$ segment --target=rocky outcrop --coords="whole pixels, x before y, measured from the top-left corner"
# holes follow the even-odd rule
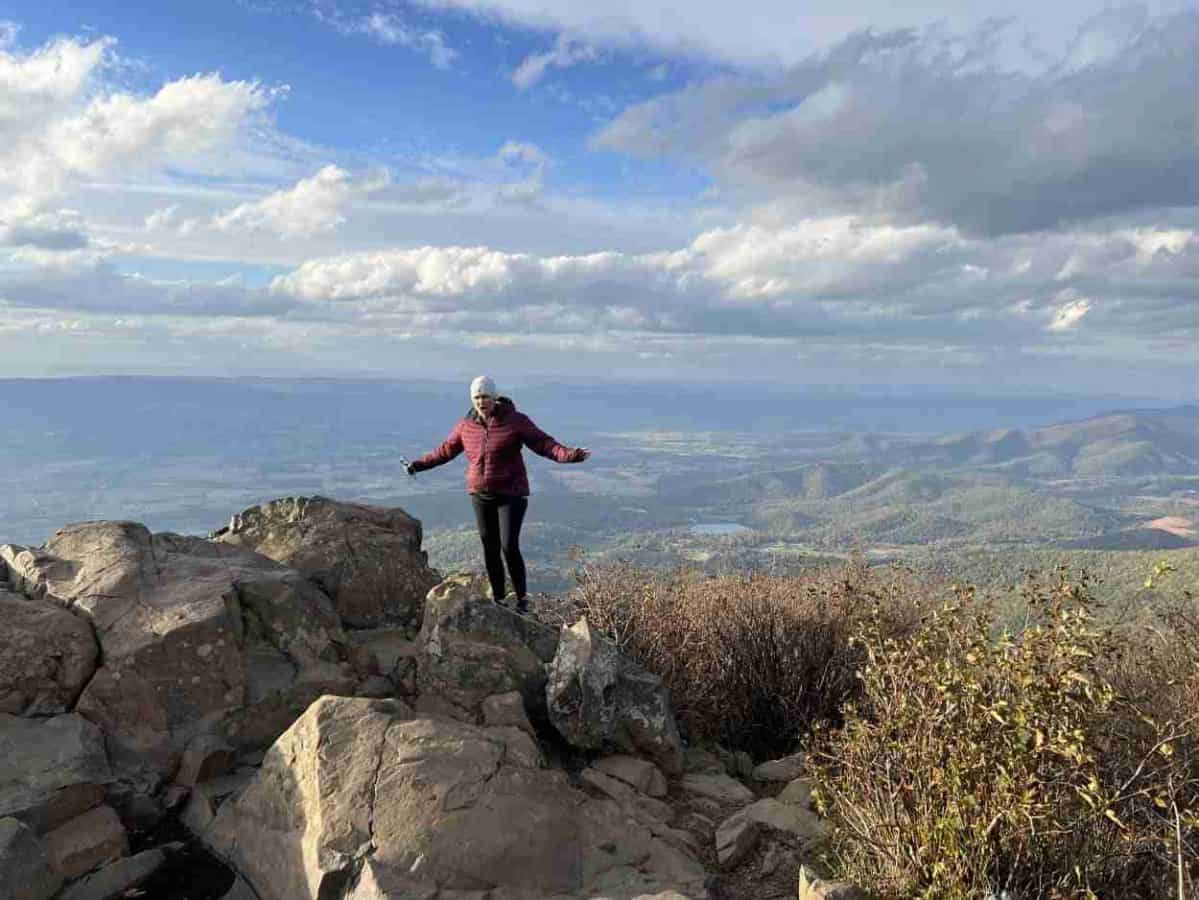
[[[440,578],[428,565],[426,553],[421,550],[422,524],[400,508],[384,508],[341,502],[318,496],[284,498],[255,506],[233,517],[228,527],[214,534],[215,541],[247,548],[294,569],[314,580],[331,598],[346,628],[364,628],[390,624],[419,626],[425,594]]]
[[[269,744],[317,695],[352,685],[355,676],[343,662],[346,638],[328,598],[317,587],[294,571],[244,549],[172,534],[153,534],[137,523],[101,522],[70,526],[55,533],[42,549],[4,547],[11,582],[33,601],[53,603],[92,622],[104,661],[78,699],[76,710],[102,727],[109,740],[112,761],[125,769],[143,766],[169,777],[188,742],[201,733],[222,733],[239,744]]]
[[[603,749],[649,756],[669,775],[682,772],[683,753],[681,740],[668,694],[660,679],[621,655],[615,647],[594,634],[584,617],[572,627],[563,627],[549,671],[547,697],[550,720],[556,729],[574,746],[597,750]]]
[[[463,711],[462,719],[476,720],[486,697],[517,691],[534,718],[545,718],[546,663],[553,659],[558,640],[557,630],[492,603],[484,594],[485,581],[478,577],[466,575],[448,578],[429,592],[421,631],[418,638],[417,689],[422,696],[437,696]]]
[[[749,757],[717,747],[684,751],[662,681],[625,658],[582,620],[569,629],[552,628],[489,601],[483,578],[457,575],[431,587],[416,619],[377,592],[379,569],[325,566],[369,544],[379,553],[404,532],[406,516],[315,499],[278,501],[243,513],[218,541],[154,533],[135,523],[96,522],[62,528],[42,548],[0,546],[0,571],[20,594],[0,592],[0,616],[13,627],[0,630],[0,897],[44,899],[73,877],[58,896],[72,900],[109,900],[189,854],[164,845],[128,858],[128,838],[175,818],[236,868],[242,896],[330,900],[595,898],[697,900],[708,895],[702,857],[738,869],[734,882],[759,869],[792,878],[801,853],[821,836],[806,782],[796,778],[776,797],[758,798],[802,767],[800,756],[755,767]],[[322,584],[366,617],[385,626],[346,630]],[[307,568],[302,573],[253,549]]]
[[[263,900],[429,897],[474,891],[505,900],[594,897],[629,898],[675,889],[691,899],[705,896],[703,867],[694,857],[654,835],[648,827],[628,817],[614,801],[588,796],[572,786],[565,772],[533,767],[485,729],[443,718],[418,716],[400,702],[326,697],[315,703],[271,749],[258,776],[237,799],[222,807],[208,833],[213,846],[235,865]]]
[[[33,716],[48,716],[69,712],[96,668],[98,649],[91,627],[86,621],[44,600],[33,599],[0,588],[0,692],[0,712]],[[0,582],[6,582],[4,564],[0,561]]]
[[[106,786],[113,780],[101,731],[92,723],[75,714],[67,714],[44,720],[0,714],[0,817],[14,816],[38,832],[46,832],[100,804],[104,799]]]

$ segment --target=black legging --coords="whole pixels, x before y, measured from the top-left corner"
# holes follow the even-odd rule
[[[519,533],[528,504],[527,498],[519,496],[471,494],[472,501],[479,533],[483,546],[487,573],[496,601],[501,601],[505,595],[505,581],[504,564],[505,560],[518,600],[523,600],[527,590],[525,565],[519,547]]]

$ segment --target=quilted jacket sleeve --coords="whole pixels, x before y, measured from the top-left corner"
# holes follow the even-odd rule
[[[521,429],[521,437],[524,444],[535,453],[560,463],[582,462],[581,450],[567,447],[557,442],[553,437],[542,431],[526,416],[522,416]]]
[[[463,452],[464,447],[461,435],[461,425],[459,421],[444,442],[431,452],[412,462],[412,471],[417,472],[427,470],[448,462]]]

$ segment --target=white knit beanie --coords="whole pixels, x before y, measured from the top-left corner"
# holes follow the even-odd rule
[[[470,391],[470,397],[473,398],[480,395],[492,397],[497,397],[497,392],[495,384],[492,378],[486,375],[480,375],[471,382]]]

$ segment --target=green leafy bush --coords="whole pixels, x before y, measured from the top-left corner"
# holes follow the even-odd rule
[[[954,900],[1005,895],[1017,897],[1193,897],[1199,803],[1194,704],[1198,651],[1187,657],[1174,632],[1161,631],[1159,643],[1097,627],[1088,581],[1060,572],[1050,581],[1030,581],[1025,591],[1026,621],[1019,631],[999,630],[993,612],[965,588],[939,604],[915,596],[924,618],[910,633],[897,635],[882,602],[862,622],[851,643],[861,653],[860,694],[845,707],[842,727],[820,727],[812,738],[809,760],[817,802],[834,826],[829,862],[842,874],[885,897]]]

